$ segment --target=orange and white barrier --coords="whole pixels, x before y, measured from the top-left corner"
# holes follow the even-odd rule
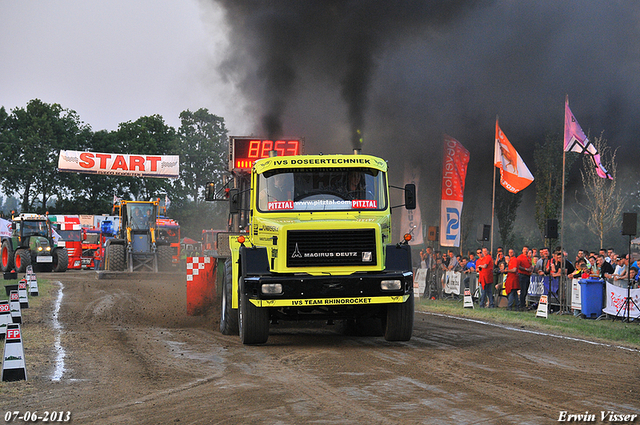
[[[2,368],[2,381],[8,381],[27,380],[27,376],[21,333],[19,324],[9,324],[7,327]]]
[[[29,305],[27,291],[27,283],[26,279],[21,279],[18,284],[18,292],[20,305],[21,309],[29,308]]]
[[[19,298],[18,291],[10,291],[10,306],[12,321],[14,323],[22,323],[22,318],[21,313],[20,302]]]
[[[7,325],[13,323],[10,309],[10,305],[8,300],[0,300],[0,339],[4,339],[6,334]]]
[[[212,257],[187,257],[186,266],[187,294],[187,315],[197,315],[202,314],[206,308],[214,302],[216,291],[215,292],[216,259]]]

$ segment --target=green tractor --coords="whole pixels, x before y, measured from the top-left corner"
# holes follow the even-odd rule
[[[28,265],[33,265],[36,270],[47,272],[66,272],[68,265],[68,253],[64,245],[64,241],[56,241],[49,221],[45,215],[27,213],[23,213],[12,217],[11,221],[2,219],[1,229],[0,267],[3,272],[9,272],[14,270],[19,273],[25,273]]]
[[[158,201],[129,201],[121,200],[114,207],[113,215],[120,215],[120,225],[115,238],[107,241],[105,249],[105,271],[147,271],[154,272],[171,270],[173,250],[167,241],[158,239],[158,231],[156,222],[158,209]]]

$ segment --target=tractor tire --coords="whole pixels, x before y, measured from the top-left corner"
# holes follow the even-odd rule
[[[20,249],[15,252],[14,260],[16,272],[21,273],[25,273],[28,265],[31,265],[31,255],[29,250],[25,249]]]
[[[106,249],[105,256],[105,270],[110,271],[124,271],[126,266],[126,256],[125,249],[124,245],[114,244],[109,244]]]
[[[173,266],[173,249],[168,245],[161,245],[157,247],[157,253],[158,271],[170,271]]]
[[[250,301],[248,296],[244,294],[244,279],[240,278],[238,284],[239,288],[238,299],[238,325],[241,342],[246,345],[263,344],[267,341],[269,334],[269,310],[266,308],[260,308],[253,305]]]
[[[12,251],[8,240],[4,240],[0,248],[0,269],[4,272],[9,272],[13,270],[14,264],[14,260]]]
[[[384,337],[386,341],[409,341],[412,335],[414,318],[414,295],[412,290],[409,294],[409,299],[403,303],[399,304],[391,304],[387,306],[387,314],[383,321]]]
[[[224,278],[222,284],[221,305],[220,332],[224,335],[238,335],[239,332],[238,327],[238,311],[232,308],[232,259],[226,259],[224,267]]]
[[[53,251],[53,272],[66,272],[68,265],[68,251],[64,248],[60,248]]]

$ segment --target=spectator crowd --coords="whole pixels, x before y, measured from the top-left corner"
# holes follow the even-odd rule
[[[559,247],[552,251],[547,247],[533,248],[524,245],[518,253],[513,248],[506,251],[500,246],[493,255],[486,246],[470,252],[466,255],[455,254],[452,249],[445,252],[435,251],[430,247],[421,250],[419,268],[427,269],[427,282],[424,295],[433,299],[443,296],[446,271],[460,272],[464,288],[469,288],[473,276],[477,279],[479,304],[481,308],[494,308],[497,304],[497,299],[502,295],[507,297],[507,309],[521,311],[534,308],[527,304],[527,295],[532,275],[572,279],[600,278],[625,289],[630,281],[632,289],[639,286],[637,260],[630,264],[630,254],[619,255],[612,248],[601,249],[597,252],[579,249],[574,259],[570,259],[566,251],[561,251]]]

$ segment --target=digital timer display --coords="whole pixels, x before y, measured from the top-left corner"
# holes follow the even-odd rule
[[[295,139],[279,140],[273,141],[254,138],[231,138],[230,150],[231,168],[237,170],[250,170],[256,160],[268,157],[271,150],[276,151],[277,156],[285,156],[300,155],[302,152],[302,144],[301,140]]]

